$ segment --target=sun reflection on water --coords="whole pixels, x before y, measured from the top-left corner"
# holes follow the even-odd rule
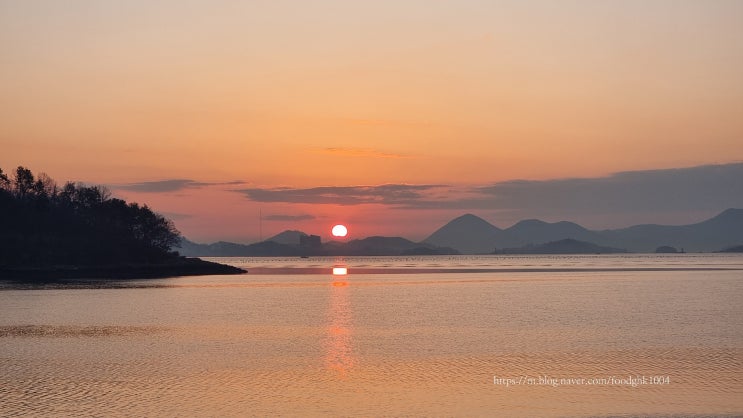
[[[334,280],[330,289],[329,305],[327,313],[327,322],[325,340],[325,364],[327,369],[335,372],[344,378],[356,362],[353,350],[353,334],[352,313],[349,295],[349,283],[345,279],[347,272],[347,267],[333,267]]]
[[[344,276],[348,274],[348,270],[347,267],[333,267],[332,272],[333,275],[336,276]]]

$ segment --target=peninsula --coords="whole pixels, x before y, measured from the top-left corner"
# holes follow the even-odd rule
[[[123,279],[216,274],[243,274],[245,270],[199,259],[182,257],[170,248],[182,238],[172,221],[152,211],[148,206],[113,198],[105,188],[68,182],[60,188],[53,179],[43,173],[36,176],[27,168],[19,167],[10,177],[0,169],[0,278],[19,281],[50,281],[68,279]]]

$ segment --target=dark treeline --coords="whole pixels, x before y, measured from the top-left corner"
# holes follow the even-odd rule
[[[19,167],[10,176],[0,169],[0,266],[46,266],[65,265],[70,266],[133,263],[152,263],[176,258],[177,254],[170,251],[171,247],[180,241],[180,235],[171,221],[155,213],[147,207],[112,197],[104,187],[83,185],[69,182],[60,188],[50,177],[42,173],[36,176],[27,168]]]

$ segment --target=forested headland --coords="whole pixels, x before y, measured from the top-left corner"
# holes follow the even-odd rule
[[[19,167],[12,173],[6,173],[0,168],[0,277],[7,276],[46,278],[83,276],[118,277],[240,273],[245,271],[228,266],[182,258],[170,249],[181,240],[181,236],[172,221],[154,212],[147,206],[112,197],[106,187],[69,182],[61,186],[44,172],[35,176],[29,168]]]

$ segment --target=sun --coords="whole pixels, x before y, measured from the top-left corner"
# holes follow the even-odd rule
[[[348,230],[347,229],[344,225],[339,224],[332,227],[332,235],[336,237],[344,237],[348,234]]]

